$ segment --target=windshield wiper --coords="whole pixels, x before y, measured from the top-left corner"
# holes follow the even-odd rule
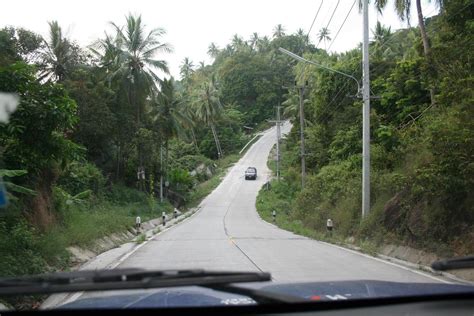
[[[217,271],[195,270],[163,270],[153,271],[138,269],[117,269],[115,270],[89,270],[70,272],[65,272],[13,278],[4,278],[0,279],[0,296],[5,296],[39,294],[45,294],[86,291],[120,290],[125,289],[142,289],[187,286],[201,286],[208,287],[220,285],[225,285],[233,283],[270,281],[272,276],[268,273],[256,272],[233,272]]]
[[[465,257],[446,259],[433,262],[431,266],[434,270],[442,271],[451,270],[470,268],[474,268],[474,256],[465,256]]]

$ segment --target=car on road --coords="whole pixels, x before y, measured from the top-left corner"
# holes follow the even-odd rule
[[[245,180],[249,180],[251,179],[256,180],[257,176],[257,169],[254,167],[248,167],[245,172]]]

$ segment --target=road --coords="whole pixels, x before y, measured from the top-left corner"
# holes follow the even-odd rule
[[[176,269],[199,268],[221,270],[256,271],[260,270],[272,273],[273,281],[286,282],[344,280],[378,280],[408,282],[440,282],[435,278],[361,254],[297,235],[281,229],[260,219],[256,211],[255,202],[259,190],[269,177],[270,172],[266,165],[269,153],[275,142],[275,130],[271,129],[264,134],[231,169],[217,188],[201,202],[201,210],[189,219],[156,236],[121,263],[117,268]],[[243,176],[244,170],[249,166],[255,166],[258,170],[258,177],[256,181],[246,181]],[[287,133],[290,127],[287,123],[281,130]]]

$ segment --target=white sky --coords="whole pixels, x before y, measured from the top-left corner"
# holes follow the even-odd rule
[[[0,28],[9,25],[24,27],[47,37],[48,31],[47,21],[57,20],[67,35],[82,46],[86,46],[103,35],[105,30],[110,30],[107,22],[112,21],[120,25],[124,24],[126,13],[140,14],[148,28],[163,27],[168,31],[163,40],[174,46],[174,53],[161,56],[168,62],[172,75],[179,79],[179,66],[184,57],[189,57],[196,65],[201,61],[210,62],[207,52],[208,45],[213,41],[220,47],[225,46],[236,33],[248,40],[254,31],[262,36],[266,35],[271,36],[274,26],[280,23],[285,27],[287,33],[294,33],[299,27],[307,32],[321,2],[324,1],[310,36],[313,43],[317,43],[316,36],[318,31],[326,25],[336,5],[337,0],[241,0],[237,1],[201,0],[197,1],[173,0],[162,1],[154,0],[115,0],[111,1],[99,0],[14,0],[1,3],[0,20]],[[341,32],[331,47],[331,51],[344,51],[355,47],[362,40],[362,20],[356,4]],[[378,18],[384,25],[390,25],[393,30],[406,27],[406,23],[401,23],[393,12],[393,0],[381,17],[374,9],[370,11],[369,19],[372,30]],[[341,0],[329,27],[333,39],[343,21],[354,0]],[[437,7],[427,1],[423,1],[424,14],[429,17],[438,13]],[[416,11],[413,7],[412,25],[416,25]],[[322,42],[319,47],[325,48]]]

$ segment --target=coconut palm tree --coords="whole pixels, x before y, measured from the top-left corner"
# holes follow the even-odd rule
[[[249,41],[252,51],[253,50],[255,49],[259,40],[259,36],[257,32],[254,32],[251,37]]]
[[[257,48],[259,52],[264,52],[269,50],[270,48],[270,44],[271,44],[270,40],[268,36],[260,37],[257,43]]]
[[[417,12],[418,25],[420,30],[425,58],[430,62],[431,56],[431,49],[428,36],[426,30],[421,4],[421,0],[415,0]],[[398,16],[401,21],[408,20],[408,22],[410,18],[412,1],[410,0],[394,0],[394,9]],[[388,3],[388,0],[378,0],[374,2],[376,7],[381,13]],[[430,92],[431,104],[434,105],[434,89],[430,87]],[[442,9],[445,0],[435,0],[436,4]]]
[[[216,58],[219,53],[219,49],[217,45],[213,42],[209,45],[207,53],[210,57],[215,58]]]
[[[118,58],[121,52],[119,38],[106,33],[104,39],[100,39],[94,42],[89,48],[95,58],[97,58],[100,67],[104,68],[107,73],[111,71],[116,71],[117,67]]]
[[[385,57],[383,56],[388,56],[388,55],[391,51],[391,47],[384,47],[388,41],[389,41],[392,36],[391,27],[386,27],[382,25],[378,20],[376,26],[374,30],[372,30],[373,38],[372,46],[374,50],[374,55],[379,59]]]
[[[168,79],[164,79],[161,84],[161,89],[160,93],[154,95],[151,102],[151,108],[150,112],[152,120],[158,131],[161,139],[161,150],[165,149],[165,161],[163,167],[163,162],[161,163],[160,182],[160,186],[162,189],[163,175],[166,177],[168,170],[168,164],[169,140],[173,137],[183,135],[186,126],[189,126],[190,120],[184,113],[182,109],[184,105],[178,97],[177,97],[173,78]],[[163,197],[162,193],[160,193],[160,197]]]
[[[192,100],[195,113],[197,120],[208,125],[211,129],[215,141],[218,157],[218,158],[222,158],[223,154],[215,127],[216,121],[220,116],[223,108],[220,102],[214,78],[209,79],[211,80],[206,80],[201,83],[200,87],[196,90]]]
[[[324,41],[325,48],[325,50],[327,46],[325,45],[328,43],[326,42],[331,40],[330,34],[330,30],[326,27],[323,27],[318,33],[318,41],[319,39],[318,46],[321,41]]]
[[[116,47],[119,53],[117,60],[117,69],[110,75],[125,81],[128,85],[129,91],[129,101],[132,106],[136,108],[137,114],[137,125],[141,125],[141,114],[144,103],[146,97],[158,91],[161,80],[155,72],[157,70],[165,73],[169,73],[168,67],[166,61],[155,59],[155,56],[159,53],[170,53],[172,50],[169,44],[160,42],[160,38],[166,33],[164,29],[158,28],[152,30],[146,34],[145,29],[140,16],[130,15],[126,17],[126,23],[125,28],[120,27],[114,23],[110,23],[115,28],[117,40],[115,42],[118,46]]]
[[[180,67],[180,74],[184,80],[187,80],[189,77],[194,71],[194,65],[192,61],[187,57],[185,57]]]
[[[112,42],[116,45],[117,55],[114,63],[114,67],[109,76],[113,80],[118,80],[125,87],[129,105],[136,110],[136,129],[139,130],[142,125],[141,118],[146,100],[158,92],[158,88],[162,81],[155,71],[160,71],[165,73],[169,73],[166,61],[154,58],[157,54],[171,52],[171,48],[169,44],[160,42],[160,38],[166,33],[164,29],[160,28],[153,29],[149,32],[145,32],[145,26],[142,22],[141,16],[128,15],[126,18],[126,25],[121,27],[114,23],[111,23],[116,33],[116,39]],[[139,164],[138,169],[143,170],[143,148],[139,142],[138,149]]]
[[[273,32],[273,37],[275,38],[279,38],[283,36],[285,36],[285,30],[281,23],[275,26]]]
[[[235,51],[238,51],[244,49],[248,47],[247,43],[242,39],[239,35],[235,34],[232,39],[231,41],[231,45]]]
[[[305,34],[304,30],[301,28],[300,28],[296,31],[295,35],[302,40],[302,41],[306,46],[308,43],[308,38],[307,34]]]
[[[40,80],[45,79],[52,79],[60,82],[65,79],[73,59],[73,46],[67,38],[63,36],[62,30],[57,21],[48,22],[49,26],[49,41],[45,41],[45,50],[40,55],[41,63]]]
[[[424,52],[425,56],[430,55],[430,48],[429,39],[426,31],[422,9],[421,4],[421,0],[415,0],[417,12],[417,17],[423,44]],[[401,21],[409,20],[410,19],[412,0],[394,0],[394,9],[398,16]],[[374,2],[376,7],[380,12],[385,8],[388,3],[388,0],[379,0]],[[443,7],[444,1],[446,0],[434,0],[439,7]]]

